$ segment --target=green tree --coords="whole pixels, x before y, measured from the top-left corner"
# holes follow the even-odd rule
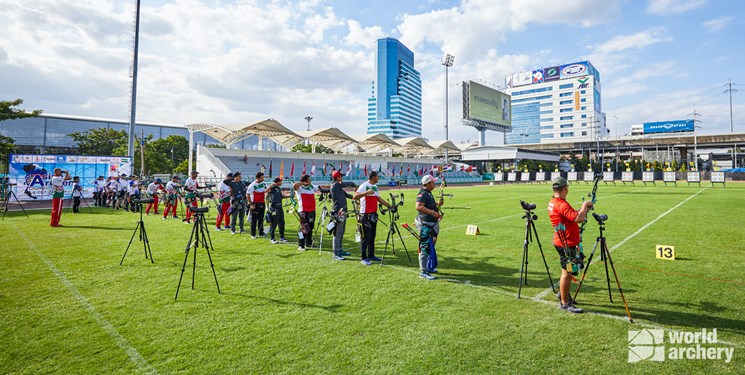
[[[301,143],[299,143],[294,146],[291,149],[292,152],[297,152],[297,151],[309,153],[313,152],[313,145],[304,145]],[[330,148],[319,144],[315,146],[315,153],[319,153],[334,154],[334,151]]]
[[[0,135],[0,169],[3,173],[7,173],[6,167],[8,164],[8,159],[10,154],[14,152],[15,148],[14,139],[6,136]]]
[[[187,175],[190,171],[188,171],[188,159],[185,159],[175,167],[174,172],[174,173],[183,175]],[[193,164],[192,168],[196,170],[196,159]]]
[[[188,139],[182,136],[175,135],[171,135],[167,137],[155,140],[150,143],[155,151],[164,154],[171,163],[171,168],[180,165],[183,161],[188,159]],[[162,173],[171,173],[170,168],[168,171]]]
[[[42,110],[34,110],[30,113],[23,110],[12,108],[18,106],[23,103],[23,99],[17,99],[12,101],[0,101],[0,121],[22,118],[31,117],[35,117],[42,113]]]
[[[124,130],[119,131],[108,128],[95,128],[86,130],[82,132],[76,132],[68,134],[77,144],[80,154],[85,155],[120,156],[127,156],[127,147],[128,135]]]

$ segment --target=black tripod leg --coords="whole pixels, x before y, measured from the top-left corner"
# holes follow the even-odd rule
[[[524,281],[527,286],[527,281],[528,249],[530,234],[530,221],[529,217],[526,221],[526,229],[524,241],[523,252],[522,260],[520,264],[520,277],[518,293],[517,299],[520,299],[521,295],[521,291]]]
[[[382,255],[380,266],[382,267],[384,263],[386,252],[387,254],[387,248],[391,237],[391,233],[390,226],[387,234],[386,243],[385,242],[383,257]],[[393,250],[393,254],[395,254],[395,250]],[[392,248],[396,246],[394,245],[392,245]]]
[[[400,230],[397,225],[396,227],[395,225],[396,232],[398,235],[402,245],[404,249],[408,259],[411,264],[412,262],[412,260],[409,253],[401,234]]]
[[[120,265],[124,264],[123,263],[124,258],[125,258],[130,247],[132,243],[135,236],[138,232],[142,223],[143,222],[138,222],[136,227],[133,232],[132,236],[126,249],[125,250],[125,251],[120,262]]]
[[[151,262],[152,263],[154,263],[154,259],[153,259],[150,246],[149,241],[145,227],[144,223],[145,222],[141,221],[141,240],[143,241],[143,245],[145,254],[145,258],[148,259],[148,255]]]
[[[198,225],[194,225],[193,230],[196,234],[195,240],[195,244],[193,254],[193,266],[192,281],[192,285],[191,286],[193,291],[195,288],[195,284],[196,262],[196,257],[197,251],[201,242],[200,241],[200,234],[199,227]]]
[[[604,263],[606,276],[607,286],[609,297],[609,299],[611,303],[613,302],[612,297],[610,282],[608,266],[608,261],[607,252],[606,254],[607,249],[605,237],[601,237],[601,258],[603,259]]]
[[[175,300],[177,300],[178,295],[183,276],[188,258],[190,249],[192,246],[192,241],[194,238],[195,234],[195,230],[193,227],[193,229],[186,247],[185,252],[185,256],[184,261],[182,267],[181,274],[179,280],[175,297]],[[196,248],[194,250],[196,253]]]
[[[18,199],[15,193],[11,190],[10,193],[10,195],[14,198],[21,209],[24,213],[27,218],[29,218],[28,214],[21,203]],[[9,199],[6,199],[6,201],[9,201]],[[6,212],[7,210],[7,205],[6,207]]]
[[[217,290],[218,288],[218,293],[221,293],[214,266],[211,256],[211,252],[212,246],[211,238],[209,234],[209,230],[204,222],[200,220],[200,224],[203,228],[206,233],[206,237],[207,237],[209,243],[209,247],[206,247],[206,251],[209,259],[213,274],[216,284]]]
[[[535,238],[539,248],[547,273],[551,287],[553,292],[556,292],[551,276],[548,265],[546,260],[545,255],[542,249],[542,245],[539,239],[536,228],[534,222],[532,222],[531,225],[533,229],[533,234]]]
[[[607,258],[610,264],[616,280],[619,291],[623,301],[626,312],[630,322],[633,323],[633,320],[631,316],[627,301],[626,301],[624,293],[620,283],[620,280],[615,269],[614,264],[610,255],[610,250],[609,252],[606,245],[605,249]]]
[[[589,257],[582,276],[576,290],[572,300],[576,302],[577,300],[577,296],[580,290],[585,278],[590,266],[592,262],[593,257],[596,250],[601,241],[599,236],[598,238],[591,253],[590,257]]]

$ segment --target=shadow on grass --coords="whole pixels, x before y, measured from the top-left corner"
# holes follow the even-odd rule
[[[98,226],[84,226],[66,225],[62,224],[64,228],[85,229],[107,230],[119,230],[134,231],[134,228],[129,227],[123,228],[104,227]]]
[[[335,304],[327,306],[320,305],[314,304],[297,302],[287,301],[272,298],[257,296],[253,296],[239,293],[235,293],[223,292],[222,294],[233,296],[242,297],[246,299],[250,299],[264,301],[274,304],[286,306],[291,306],[307,308],[315,308],[324,310],[328,312],[335,313],[345,306],[340,304]]]

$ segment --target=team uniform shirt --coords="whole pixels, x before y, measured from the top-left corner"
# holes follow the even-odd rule
[[[297,190],[298,200],[298,212],[316,212],[316,206],[315,193],[319,191],[319,187],[311,184],[307,186],[301,184]]]
[[[72,190],[72,197],[82,197],[82,186],[78,183],[73,183]]]
[[[366,195],[360,198],[360,213],[364,214],[377,213],[378,207],[378,203],[380,195],[377,185],[373,184],[367,181],[361,184],[357,190],[357,193],[364,193],[370,190],[374,190],[374,195]]]
[[[229,202],[231,197],[231,188],[229,184],[228,183],[232,181],[230,180],[225,180],[220,183],[220,184],[218,188],[218,197],[220,202]]]
[[[574,247],[578,245],[580,241],[579,228],[578,224],[574,221],[578,215],[578,211],[572,208],[572,206],[565,200],[561,198],[553,197],[549,203],[548,208],[548,212],[551,223],[553,227],[557,227],[559,223],[563,224],[566,228],[565,230],[567,245],[569,247]],[[559,247],[563,246],[556,231],[554,231],[553,244]]]
[[[53,198],[63,198],[64,196],[64,187],[63,185],[64,181],[64,177],[62,176],[52,176],[50,180],[50,184],[52,188]]]
[[[119,189],[120,193],[122,193],[128,191],[129,181],[124,180],[120,180],[118,184]]]
[[[94,181],[94,187],[96,192],[99,192],[103,191],[106,183],[104,180],[100,180],[98,179]]]
[[[417,196],[416,201],[423,203],[425,208],[435,211],[439,211],[434,197],[430,191],[425,188],[421,188]],[[423,222],[430,222],[432,223],[437,222],[437,219],[432,215],[419,212],[417,217]]]
[[[196,197],[196,192],[198,188],[198,185],[196,180],[189,177],[185,182],[184,187],[186,191],[186,198],[192,198]]]
[[[106,185],[109,191],[116,192],[119,190],[119,181],[117,180],[111,179]]]
[[[282,205],[283,194],[281,188],[282,187],[275,187],[273,188],[267,192],[269,200],[271,205]]]
[[[138,181],[131,181],[130,180],[129,185],[128,193],[131,195],[139,194],[139,190],[140,182]]]
[[[162,185],[155,182],[153,182],[149,184],[147,188],[147,193],[151,195],[151,196],[157,194],[158,190],[162,190],[163,189]]]
[[[248,187],[247,192],[249,195],[251,203],[264,203],[265,199],[265,192],[268,185],[266,182],[262,182],[254,181]]]
[[[176,196],[178,192],[178,188],[176,183],[172,181],[169,181],[166,185],[166,194],[171,197],[175,197]]]

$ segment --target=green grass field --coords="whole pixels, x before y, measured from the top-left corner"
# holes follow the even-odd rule
[[[446,188],[456,196],[445,205],[470,206],[470,210],[446,210],[438,249],[440,274],[434,282],[419,278],[414,239],[401,230],[414,262],[409,263],[403,251],[387,255],[385,267],[360,265],[358,245],[353,242],[354,222],[347,223],[347,247],[353,254],[350,261],[333,261],[330,251],[297,251],[297,245],[270,245],[267,240],[214,231],[214,211],[210,216],[214,263],[222,294],[218,294],[204,249],[198,249],[195,290],[190,290],[191,268],[187,268],[178,301],[173,301],[191,226],[153,216],[145,218],[155,264],[144,259],[142,245],[135,241],[122,266],[118,265],[139,216],[106,208],[76,215],[66,212],[62,217],[63,228],[49,228],[49,211],[34,211],[29,218],[13,212],[0,224],[0,337],[0,373],[441,373],[745,373],[745,298],[743,272],[745,261],[745,184],[730,184],[723,187],[604,186],[600,184],[595,212],[608,214],[606,238],[635,322],[628,323],[620,296],[612,283],[614,303],[609,303],[603,263],[592,264],[578,301],[586,314],[574,315],[558,310],[536,242],[530,246],[529,284],[522,289],[522,299],[516,300],[525,226],[519,199],[537,203],[537,227],[554,282],[559,280],[558,256],[551,245],[552,230],[545,209],[552,193],[547,185],[513,185]],[[720,360],[674,360],[628,363],[628,331],[646,328],[691,331],[718,328],[718,347],[735,347],[731,363]],[[413,221],[415,190],[403,190],[407,199],[399,223]],[[655,259],[655,245],[675,245],[677,261]],[[598,225],[591,218],[584,237],[588,256],[598,232]],[[592,187],[583,184],[570,187],[569,202],[577,203]],[[379,225],[377,255],[382,256],[387,227]],[[288,215],[288,237],[294,239],[298,222]],[[467,224],[479,225],[481,236],[465,236]],[[326,250],[330,249],[330,238],[324,238]]]

